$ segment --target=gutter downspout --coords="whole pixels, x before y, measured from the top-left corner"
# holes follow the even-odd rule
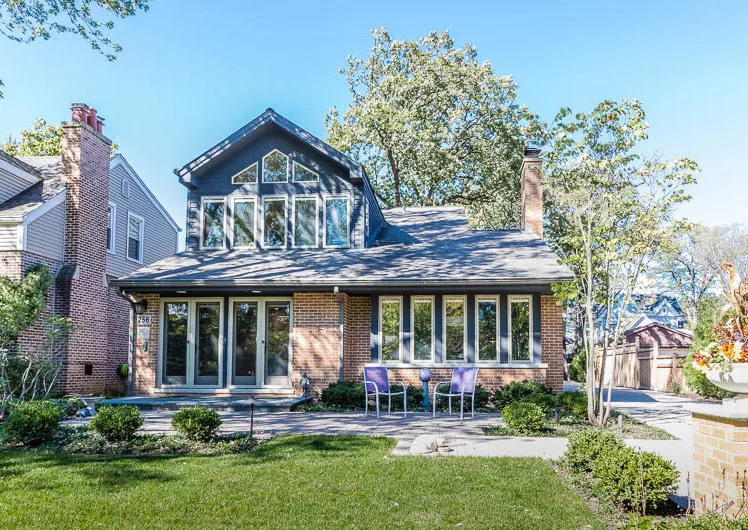
[[[344,312],[345,308],[343,294],[339,292],[338,286],[335,286],[333,291],[337,296],[339,304],[339,381],[343,381],[344,377]]]

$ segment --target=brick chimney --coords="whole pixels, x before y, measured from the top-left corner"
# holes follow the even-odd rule
[[[540,157],[540,149],[526,146],[520,172],[521,176],[521,229],[531,231],[543,238],[543,192],[541,184],[542,164]]]
[[[110,140],[102,134],[103,122],[95,110],[84,104],[72,104],[72,120],[62,124],[61,178],[66,188],[65,264],[70,273],[62,286],[66,300],[65,314],[73,320],[74,332],[70,339],[61,377],[64,392],[102,391],[108,376],[106,359],[108,328],[106,266],[107,262],[106,239],[108,214]]]

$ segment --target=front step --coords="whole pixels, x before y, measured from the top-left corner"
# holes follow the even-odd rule
[[[133,405],[142,410],[155,411],[164,411],[177,410],[190,407],[201,406],[229,412],[250,410],[254,404],[254,411],[268,411],[279,412],[290,411],[297,406],[311,399],[309,396],[255,397],[226,397],[185,395],[183,396],[134,396],[110,399],[102,401],[97,405],[110,405],[114,406],[125,405]]]

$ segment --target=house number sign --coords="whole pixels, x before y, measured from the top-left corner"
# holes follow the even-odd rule
[[[150,315],[137,315],[137,325],[151,325],[152,323],[152,316]]]

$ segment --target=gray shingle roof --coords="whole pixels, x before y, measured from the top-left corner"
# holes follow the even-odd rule
[[[65,188],[60,176],[61,162],[61,156],[41,156],[37,157],[10,157],[27,167],[42,180],[0,204],[0,220],[13,220],[20,219],[51,199],[64,192]]]
[[[1,159],[14,166],[21,170],[36,176],[39,176],[35,168],[24,162],[18,158],[5,152],[0,149],[0,159]]]
[[[150,265],[113,282],[123,287],[186,287],[195,286],[218,287],[246,286],[269,287],[317,286],[364,287],[368,286],[489,285],[545,284],[573,279],[571,270],[557,263],[557,258],[538,236],[521,230],[476,231],[469,228],[462,208],[418,208],[384,210],[388,225],[381,233],[375,246],[361,249],[225,250],[184,252]]]

